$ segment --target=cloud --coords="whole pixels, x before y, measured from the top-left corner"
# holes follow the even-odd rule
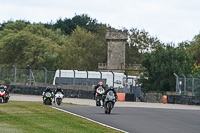
[[[200,1],[196,0],[169,0],[165,1],[161,0],[128,0],[124,1],[118,0],[103,0],[99,1],[87,0],[75,0],[71,1],[67,0],[33,0],[35,1],[19,0],[15,1],[11,0],[6,0],[2,1],[1,0],[0,9],[1,14],[0,19],[0,23],[11,19],[15,20],[22,19],[27,20],[31,22],[39,22],[46,23],[51,21],[56,22],[57,19],[62,18],[62,19],[75,17],[75,12],[77,15],[84,14],[88,14],[92,18],[98,20],[99,23],[105,23],[110,25],[118,29],[124,27],[128,29],[134,28],[143,29],[148,32],[153,36],[157,36],[161,41],[167,42],[171,41],[177,43],[186,40],[191,40],[195,35],[199,34],[200,28],[200,13],[199,15],[200,10],[199,5]]]

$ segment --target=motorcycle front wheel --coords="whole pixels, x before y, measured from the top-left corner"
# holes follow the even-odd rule
[[[109,102],[108,101],[107,108],[107,113],[110,114],[111,112],[111,104],[113,103]]]
[[[57,105],[60,106],[61,104],[61,99],[59,97],[57,100],[56,98]]]

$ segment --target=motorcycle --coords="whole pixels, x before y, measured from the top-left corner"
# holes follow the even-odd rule
[[[5,90],[3,89],[1,89],[0,92],[0,103],[7,103],[9,98],[9,94],[6,94]]]
[[[104,104],[100,102],[102,102],[102,96],[105,92],[105,89],[102,87],[98,87],[96,90],[96,95],[95,96],[96,102],[96,106],[100,106]]]
[[[51,92],[46,92],[43,97],[43,104],[48,105],[52,105],[53,94],[49,93]]]
[[[64,96],[61,92],[57,92],[55,95],[55,105],[59,106],[63,103],[62,102]]]
[[[108,91],[108,93],[107,94],[103,96],[104,100],[104,104],[103,102],[104,106],[105,113],[110,114],[112,109],[114,108],[114,105],[116,101],[116,98],[113,92],[114,91]]]

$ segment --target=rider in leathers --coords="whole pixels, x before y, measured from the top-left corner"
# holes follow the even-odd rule
[[[105,91],[105,87],[102,82],[99,82],[94,88],[94,94],[93,92],[94,97],[93,97],[95,100],[96,89],[101,86],[103,88],[104,88]]]
[[[0,89],[4,89],[6,96],[4,100],[7,101],[8,101],[10,96],[9,97],[9,92],[7,88],[7,86],[3,85],[2,86],[1,84]]]
[[[113,91],[115,98],[116,100],[118,97],[116,91],[115,91],[113,86],[110,86],[109,89],[106,90],[104,94],[105,96],[109,91]],[[104,102],[105,97],[103,97],[102,102],[103,100],[103,104]]]
[[[47,86],[47,87],[43,92],[42,96],[43,100],[44,98],[45,93],[50,92],[54,98],[54,94],[51,90],[49,86]]]
[[[58,86],[54,93],[56,95],[57,92],[61,92],[63,95],[64,97],[64,93],[60,86]],[[55,102],[55,96],[54,98],[54,104]]]

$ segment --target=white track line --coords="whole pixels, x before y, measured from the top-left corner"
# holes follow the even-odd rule
[[[85,119],[99,124],[103,126],[117,130],[125,133],[129,133],[128,132],[114,127],[101,123],[86,117],[73,113],[62,109],[51,106],[49,107],[51,107],[58,110],[71,114]]]

